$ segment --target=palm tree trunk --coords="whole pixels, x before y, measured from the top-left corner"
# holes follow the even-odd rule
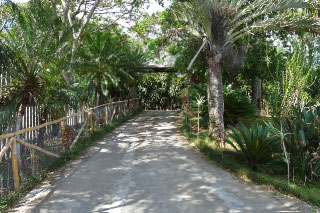
[[[97,92],[97,97],[96,95],[97,99],[97,106],[104,104],[105,98],[103,92],[101,83],[98,83],[96,90]]]
[[[220,142],[224,137],[225,135],[224,120],[223,116],[224,110],[224,105],[223,88],[221,68],[221,54],[212,54],[207,57],[207,60],[209,65],[208,74],[208,101],[209,123],[209,134],[211,138],[216,139],[218,144],[221,145]]]
[[[261,113],[261,95],[262,85],[262,81],[259,77],[255,77],[254,82],[252,89],[252,101],[253,103],[256,107],[257,111],[257,115],[260,115]]]

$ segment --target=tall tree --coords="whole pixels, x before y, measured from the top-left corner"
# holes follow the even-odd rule
[[[207,62],[209,66],[208,73],[208,103],[210,122],[209,132],[211,137],[224,138],[225,132],[223,113],[224,109],[223,88],[221,68],[223,56],[226,49],[231,46],[239,39],[248,35],[253,35],[258,32],[272,30],[288,30],[297,29],[304,30],[316,33],[320,31],[320,24],[319,19],[312,13],[320,9],[319,3],[315,2],[314,3],[302,0],[205,0],[188,0],[186,1],[177,1],[175,6],[176,8],[176,18],[179,20],[184,20],[185,26],[180,29],[199,32],[204,41],[199,51],[204,48],[207,50]],[[314,11],[310,13],[302,13],[297,9],[302,9]]]
[[[91,1],[82,0],[78,1],[66,0],[62,0],[63,12],[63,20],[64,24],[72,29],[72,46],[71,51],[70,68],[65,74],[65,78],[67,82],[71,83],[73,65],[75,64],[75,55],[78,48],[80,39],[86,27],[93,16],[95,11],[100,4],[101,0],[96,0],[92,3]],[[82,14],[79,19],[78,16],[81,12]],[[62,35],[65,32],[61,32]]]
[[[103,21],[104,24],[99,26],[99,29],[95,29],[92,33],[102,29],[107,29],[111,26],[115,25],[118,20],[123,19],[133,19],[134,15],[132,14],[139,14],[139,10],[144,4],[149,3],[149,0],[93,0],[62,0],[62,11],[63,9],[62,19],[65,25],[72,29],[72,43],[70,63],[70,69],[65,73],[65,77],[66,81],[70,83],[72,79],[73,66],[75,65],[76,57],[76,52],[81,42],[80,42],[85,30],[92,19],[97,18]],[[158,4],[162,4],[163,0],[157,0]]]

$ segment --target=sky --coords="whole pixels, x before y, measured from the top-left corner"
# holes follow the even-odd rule
[[[149,15],[153,15],[151,14],[162,11],[170,5],[170,1],[168,0],[164,0],[164,7],[160,6],[155,0],[151,0],[151,2],[148,8],[146,6],[143,8]],[[126,20],[119,20],[118,23],[119,24],[125,28],[126,28],[130,27],[130,25],[132,26],[133,23],[127,23]],[[29,1],[30,0],[13,0],[13,2],[18,3],[25,3]]]
[[[152,14],[152,13],[164,10],[164,8],[162,7],[153,0],[151,0],[151,2],[150,7],[149,7],[147,12],[150,14]],[[25,3],[29,1],[30,0],[13,0],[13,2],[18,3]],[[164,7],[168,7],[170,3],[169,4],[169,0],[165,0],[164,3]]]

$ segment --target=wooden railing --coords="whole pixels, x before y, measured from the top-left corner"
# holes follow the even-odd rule
[[[14,187],[16,190],[20,188],[19,167],[19,158],[17,150],[17,143],[29,148],[31,150],[35,150],[49,156],[58,158],[60,155],[49,151],[45,149],[27,142],[23,140],[21,136],[34,131],[38,131],[41,129],[48,130],[51,125],[59,125],[61,133],[61,151],[65,152],[72,148],[76,143],[87,126],[89,126],[89,132],[92,133],[95,126],[107,124],[117,117],[125,115],[138,109],[138,107],[141,107],[140,100],[139,98],[109,103],[88,109],[85,109],[77,113],[52,121],[36,126],[19,130],[14,132],[7,133],[0,136],[0,142],[6,139],[7,143],[3,147],[0,152],[0,163],[5,155],[9,157],[8,151],[11,147],[11,158],[12,174],[14,182]],[[66,143],[67,138],[66,129],[66,124],[71,119],[79,117],[83,118],[81,127],[71,144],[67,150]],[[98,109],[99,113],[96,112]],[[78,122],[73,122],[76,124]]]

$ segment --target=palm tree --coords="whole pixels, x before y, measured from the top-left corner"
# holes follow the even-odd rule
[[[30,1],[27,6],[23,8],[18,6],[10,1],[9,0],[6,4],[14,19],[11,24],[7,26],[5,32],[0,34],[0,38],[3,42],[11,56],[9,63],[11,66],[10,70],[2,70],[2,72],[8,72],[13,81],[7,86],[8,88],[7,96],[10,96],[10,99],[15,96],[20,96],[21,110],[22,115],[26,105],[32,104],[38,97],[43,90],[42,86],[45,82],[45,78],[46,72],[50,72],[50,64],[56,59],[52,58],[57,55],[57,50],[65,40],[59,37],[58,25],[60,25],[56,10],[51,3],[43,3],[39,1]]]
[[[6,26],[4,31],[0,33],[0,38],[2,46],[6,48],[7,53],[11,53],[7,61],[0,61],[0,66],[7,66],[7,69],[2,69],[1,74],[8,75],[8,79],[12,79],[3,89],[5,93],[0,98],[0,110],[10,105],[14,106],[11,111],[18,114],[16,122],[16,130],[20,130],[22,123],[22,117],[24,116],[26,107],[37,103],[45,91],[45,86],[51,78],[46,77],[52,75],[50,69],[59,48],[64,41],[67,35],[59,38],[59,33],[58,29],[61,29],[60,21],[55,6],[50,3],[46,3],[34,0],[29,2],[25,7],[20,7],[10,1],[8,1],[4,4],[14,19]],[[17,144],[18,156],[19,158],[19,144]],[[18,163],[21,165],[20,158]]]
[[[4,133],[3,132],[7,127],[10,123],[10,122],[14,117],[19,106],[19,101],[17,104],[17,100],[12,100],[13,99],[15,98],[10,95],[12,92],[13,88],[9,86],[7,86],[11,84],[11,80],[7,71],[15,68],[12,65],[12,60],[14,57],[13,53],[10,50],[5,44],[1,43],[0,44],[0,73],[1,77],[0,94],[0,117],[1,121],[0,126],[0,134]],[[12,101],[9,102],[8,99],[11,99]]]
[[[242,37],[253,35],[258,32],[273,30],[290,30],[295,29],[307,31],[314,33],[320,32],[320,23],[319,18],[315,17],[313,14],[320,9],[319,4],[310,2],[303,0],[190,0],[186,1],[180,1],[176,2],[176,18],[186,24],[181,31],[190,32],[203,38],[203,44],[199,50],[198,53],[205,47],[207,51],[207,62],[209,66],[208,73],[208,102],[209,118],[210,122],[209,127],[209,133],[211,137],[224,138],[225,132],[223,114],[224,110],[223,87],[221,69],[223,56],[226,50]],[[197,54],[191,62],[190,67],[198,54]]]
[[[138,51],[136,51],[130,41],[128,36],[121,34],[120,29],[115,28],[108,32],[101,32],[99,31],[93,34],[89,32],[85,33],[83,39],[83,44],[79,49],[77,53],[78,57],[75,65],[75,69],[80,77],[82,82],[84,83],[89,97],[91,97],[91,103],[98,105],[104,104],[108,96],[115,96],[120,94],[112,94],[113,92],[118,93],[123,89],[125,85],[130,86],[127,84],[134,79],[131,76],[137,67],[141,67],[141,62],[143,59],[143,55]]]

